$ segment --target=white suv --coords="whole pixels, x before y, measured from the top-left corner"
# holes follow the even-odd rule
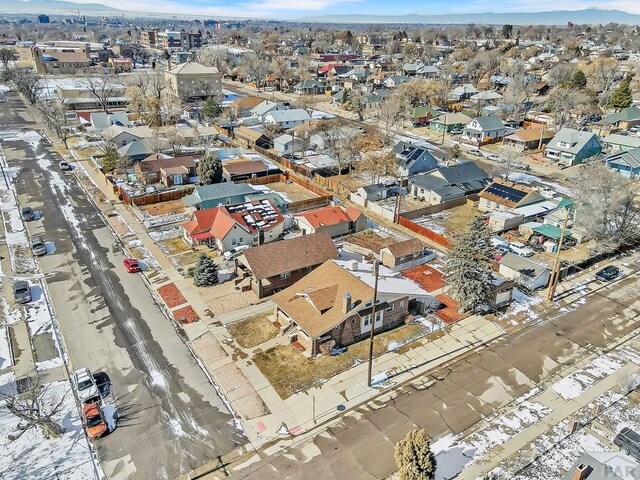
[[[72,377],[73,383],[79,398],[83,403],[92,398],[99,396],[99,390],[95,382],[95,380],[91,372],[85,367],[74,372]]]
[[[534,252],[532,248],[520,242],[511,242],[509,245],[509,250],[514,253],[520,256],[527,257],[532,256]]]

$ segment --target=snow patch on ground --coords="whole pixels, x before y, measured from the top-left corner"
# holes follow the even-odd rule
[[[0,329],[0,369],[4,369],[9,367],[13,365],[13,355],[10,342],[8,328],[3,325]]]
[[[127,245],[128,247],[136,249],[140,254],[140,255],[135,256],[138,261],[146,265],[145,271],[147,269],[160,269],[160,266],[158,262],[143,243],[140,239],[135,239],[128,242]]]
[[[578,397],[587,389],[603,378],[610,375],[618,370],[623,365],[622,361],[611,355],[606,355],[596,359],[582,369],[573,373],[559,381],[553,384],[551,388],[561,397],[566,400],[570,400]]]
[[[4,402],[0,402],[0,449],[3,453],[0,457],[0,477],[9,480],[19,480],[30,478],[57,480],[83,480],[96,478],[92,453],[83,431],[79,414],[74,399],[67,382],[59,381],[47,385],[43,396],[45,405],[51,405],[63,399],[62,407],[59,414],[53,418],[65,427],[65,433],[60,438],[46,439],[39,429],[31,428],[15,441],[8,440],[9,435],[17,433],[20,420],[6,409]],[[0,377],[0,390],[7,387],[7,383],[12,380],[5,375]]]

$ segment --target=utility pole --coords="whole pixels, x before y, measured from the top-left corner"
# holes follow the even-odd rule
[[[371,316],[370,331],[369,359],[368,362],[368,387],[372,387],[372,365],[373,361],[374,341],[374,336],[376,313],[376,307],[378,287],[379,271],[379,260],[374,260],[373,267],[375,278],[374,286],[373,303]]]
[[[542,150],[543,136],[545,130],[545,126],[547,126],[543,123],[541,123],[541,129],[539,141],[538,150]]]
[[[560,255],[570,214],[569,208],[567,207],[566,213],[562,228],[557,250],[556,255],[554,266],[551,274],[548,291],[547,297],[547,301],[552,303],[559,278],[560,268],[561,263],[560,260]]]
[[[400,211],[401,206],[401,202],[403,185],[403,176],[399,176],[399,190],[398,195],[396,198],[395,206],[394,219],[394,223],[399,223],[399,219],[401,210]]]
[[[444,146],[445,140],[445,135],[447,128],[447,114],[444,115],[444,120],[442,136],[442,142],[441,142]]]

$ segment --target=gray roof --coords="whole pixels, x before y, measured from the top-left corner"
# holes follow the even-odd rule
[[[605,137],[600,140],[604,144],[613,145],[617,145],[625,147],[640,148],[640,137],[634,137],[626,135],[613,134]]]
[[[612,163],[629,165],[632,169],[636,169],[640,168],[640,148],[636,148],[631,150],[617,153],[606,158],[607,164]]]
[[[561,151],[573,154],[579,153],[583,148],[596,134],[592,132],[584,131],[580,131],[568,128],[562,128],[554,137],[546,148]],[[566,147],[558,145],[563,142],[571,145]]]
[[[269,112],[268,115],[277,123],[293,121],[307,121],[311,119],[310,115],[306,110],[302,109],[292,109],[290,110],[282,110]]]
[[[98,112],[94,112],[90,114],[90,119],[92,126],[98,130],[102,130],[107,128],[112,125],[117,125],[125,127],[128,125],[128,116],[126,112],[118,112],[110,113]]]
[[[318,88],[323,86],[315,80],[303,80],[303,81],[295,85],[294,88],[299,89],[313,89]]]
[[[504,123],[497,116],[494,115],[484,116],[474,118],[479,124],[482,130],[485,131],[504,129],[505,127]],[[469,128],[469,125],[466,126]]]
[[[185,201],[190,205],[194,205],[203,201],[212,200],[234,196],[254,194],[260,193],[248,184],[236,184],[232,182],[225,182],[216,184],[200,186],[196,187],[192,195],[184,197]],[[194,197],[195,201],[194,203],[189,203],[192,199],[187,197]]]
[[[451,184],[460,185],[468,182],[479,181],[483,181],[490,182],[491,176],[474,162],[470,161],[462,163],[449,167],[442,167],[438,168],[439,173]]]
[[[567,472],[562,480],[571,480],[578,466],[583,465],[588,465],[592,469],[590,474],[586,478],[589,480],[611,479],[609,480],[635,480],[640,478],[640,466],[634,458],[621,452],[586,452],[581,455]]]
[[[154,149],[149,146],[148,142],[143,139],[137,139],[124,146],[118,149],[118,155],[125,157],[146,156],[154,153]]]
[[[504,265],[529,277],[534,278],[538,278],[547,271],[550,271],[550,267],[540,264],[529,259],[510,252],[508,253],[499,260],[499,265]]]
[[[285,106],[277,102],[273,102],[268,100],[266,100],[259,104],[252,109],[251,110],[253,114],[260,116],[266,114],[274,108],[278,107],[283,107]]]
[[[385,192],[390,188],[382,184],[376,184],[374,185],[367,185],[361,188],[368,194],[378,193]]]
[[[462,196],[465,192],[482,190],[490,181],[491,177],[481,168],[472,162],[466,162],[449,167],[439,167],[431,172],[413,177],[412,181],[417,187],[432,190],[442,196],[447,196],[455,195],[455,197]],[[435,175],[437,172],[445,178]]]

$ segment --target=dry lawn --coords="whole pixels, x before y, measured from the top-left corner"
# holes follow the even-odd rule
[[[174,200],[139,206],[138,208],[143,211],[153,216],[159,216],[171,214],[178,214],[186,212],[186,205],[182,199]]]
[[[174,255],[178,254],[192,250],[185,242],[181,237],[177,238],[159,241],[157,243],[161,250],[167,255]]]
[[[365,340],[349,347],[346,353],[336,356],[323,355],[314,359],[309,359],[291,345],[277,346],[253,356],[254,362],[269,381],[281,398],[285,399],[296,393],[310,388],[346,370],[364,362],[368,360],[369,342]],[[404,325],[395,329],[376,336],[374,343],[374,356],[378,356],[390,350],[390,345],[400,346],[408,344],[425,335],[426,331],[422,325]]]
[[[253,348],[275,337],[278,331],[269,319],[268,315],[256,315],[227,325],[229,331],[238,344],[243,348]]]
[[[215,252],[208,250],[201,250],[197,251],[189,251],[171,256],[170,261],[177,267],[187,268],[195,264],[202,253],[205,253],[212,258],[214,258],[217,256]]]
[[[271,189],[276,192],[280,192],[284,194],[284,196],[292,202],[301,201],[319,197],[316,194],[295,183],[276,182],[266,185]]]

